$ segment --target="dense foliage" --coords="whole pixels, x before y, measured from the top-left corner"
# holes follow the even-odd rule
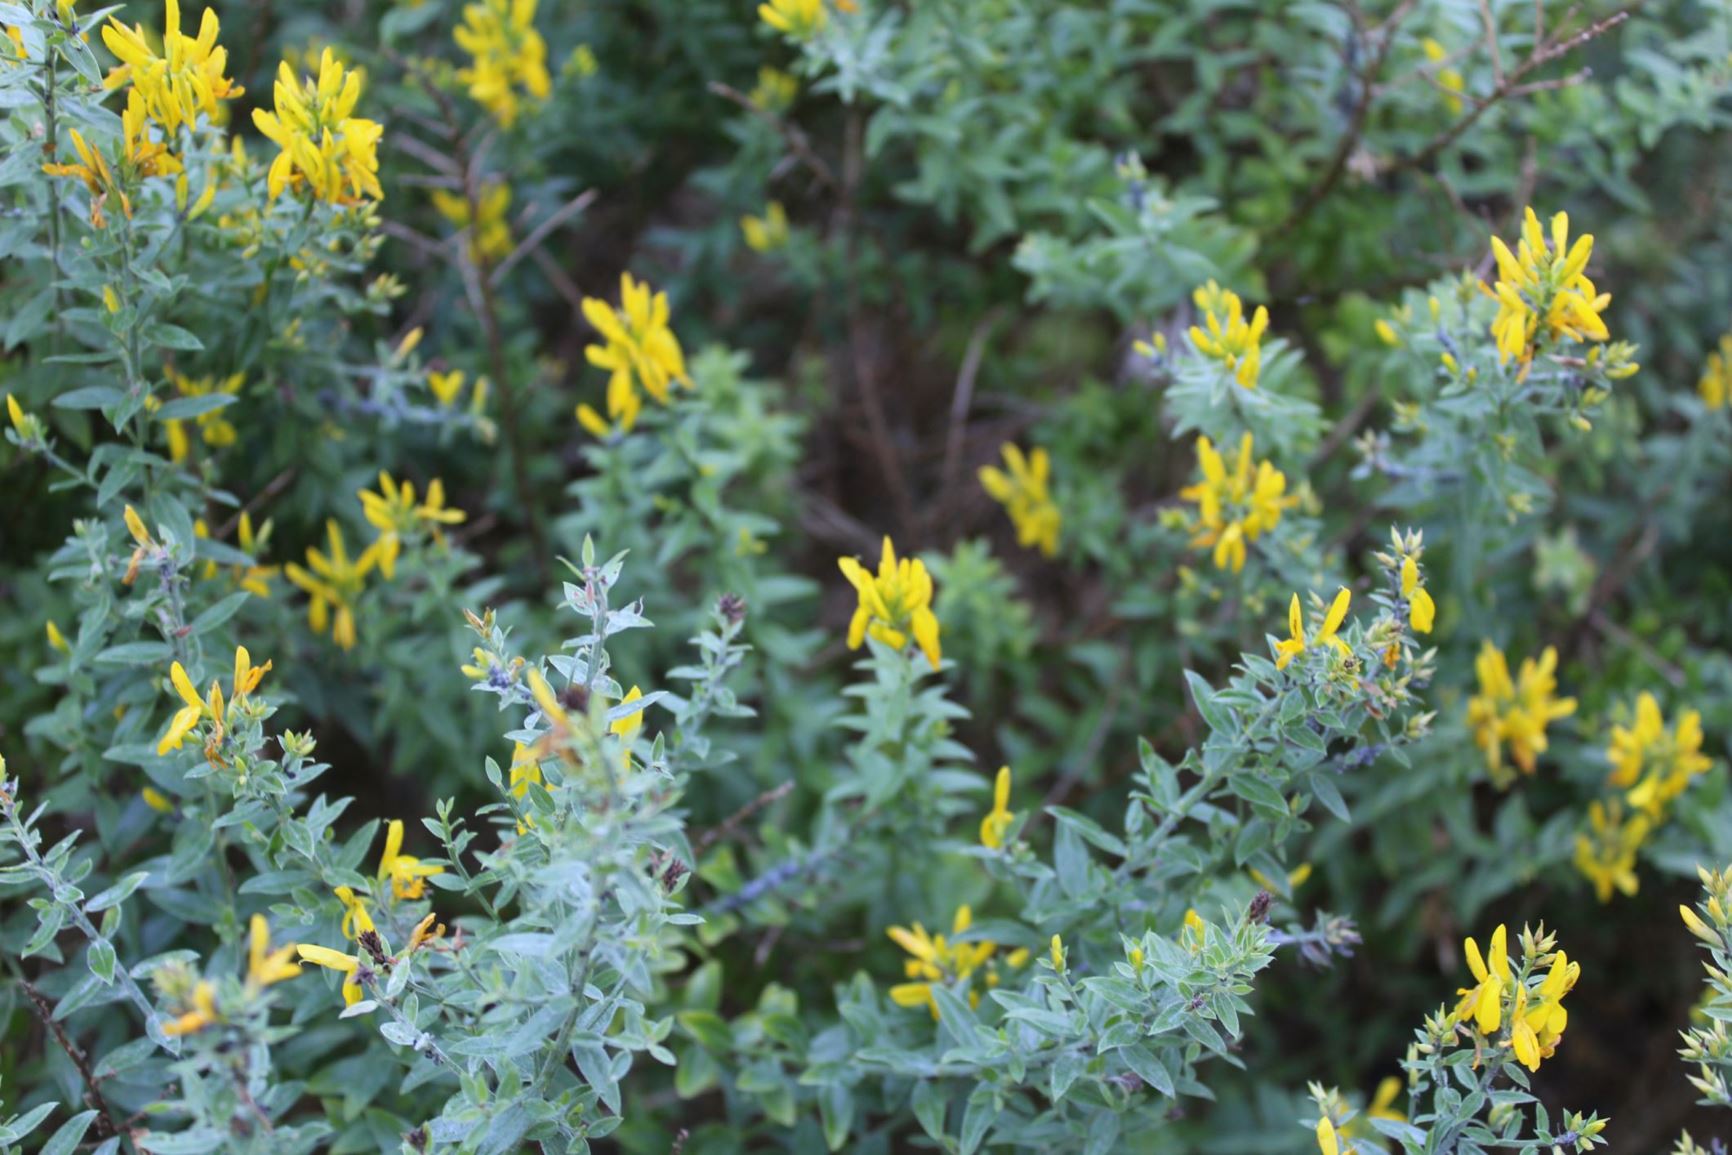
[[[354,0],[350,3],[0,0],[0,1152],[956,1152],[1708,1152],[1732,1095],[1732,795],[1732,505],[1732,6],[1718,0],[918,0]]]

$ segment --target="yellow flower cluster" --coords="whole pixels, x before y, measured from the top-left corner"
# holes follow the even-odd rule
[[[1017,533],[1018,546],[1037,547],[1045,557],[1056,555],[1062,524],[1062,516],[1049,491],[1050,459],[1046,449],[1037,447],[1025,456],[1019,446],[1005,442],[1000,451],[1009,473],[992,466],[982,467],[978,472],[979,481],[990,496],[1005,507]]]
[[[468,196],[442,189],[433,191],[432,198],[435,209],[453,226],[466,234],[466,251],[471,262],[478,266],[490,266],[512,253],[513,239],[507,215],[512,198],[511,189],[504,181],[495,181],[486,185],[475,198],[474,212]]]
[[[262,666],[253,666],[248,650],[244,647],[236,647],[230,696],[226,702],[219,682],[213,678],[208,693],[203,698],[178,660],[171,665],[170,682],[184,704],[172,718],[156,749],[159,756],[181,748],[186,738],[202,724],[209,724],[204,753],[212,765],[227,765],[220,751],[229,725],[229,709],[241,704],[256,689],[263,677],[273,666],[269,660]]]
[[[1570,962],[1563,951],[1552,953],[1550,936],[1536,941],[1524,934],[1528,955],[1536,971],[1549,962],[1548,968],[1536,986],[1512,973],[1507,947],[1506,928],[1500,924],[1492,934],[1485,956],[1471,937],[1464,944],[1467,964],[1476,986],[1457,990],[1462,997],[1455,1012],[1458,1021],[1471,1024],[1488,1041],[1495,1041],[1507,1025],[1507,1043],[1519,1062],[1530,1071],[1537,1071],[1542,1059],[1553,1056],[1569,1018],[1561,1002],[1579,980],[1580,964]]]
[[[1626,817],[1620,802],[1614,798],[1610,803],[1592,802],[1589,809],[1590,832],[1577,833],[1573,859],[1578,872],[1590,881],[1600,902],[1609,902],[1615,890],[1628,896],[1637,893],[1639,881],[1635,870],[1638,852],[1653,828],[1647,815],[1637,813]]]
[[[826,24],[828,17],[823,0],[769,0],[759,5],[758,14],[763,23],[779,32],[796,39],[808,39],[817,34]]]
[[[924,563],[918,559],[897,559],[890,537],[884,536],[879,568],[875,575],[850,556],[839,559],[839,568],[858,593],[858,605],[850,623],[847,642],[849,650],[859,649],[867,635],[899,652],[907,643],[910,635],[935,670],[941,662],[940,625],[932,609],[933,583]]]
[[[1449,66],[1437,67],[1433,75],[1436,84],[1443,90],[1445,107],[1453,114],[1461,112],[1463,108],[1462,94],[1465,90],[1465,79],[1458,69]],[[1446,48],[1434,38],[1426,37],[1422,43],[1422,50],[1428,62],[1434,65],[1444,65],[1450,56]]]
[[[244,374],[236,373],[220,380],[210,376],[191,379],[170,365],[163,368],[166,378],[180,397],[197,397],[218,394],[236,395],[244,382]],[[225,415],[225,409],[216,409],[200,414],[194,419],[204,444],[212,448],[226,447],[235,444],[238,431]],[[172,419],[164,422],[171,461],[177,465],[186,461],[190,454],[190,441],[186,428],[187,421]]]
[[[1288,617],[1289,637],[1276,642],[1276,669],[1283,670],[1299,655],[1320,646],[1328,646],[1344,657],[1350,657],[1352,650],[1338,635],[1338,630],[1345,620],[1351,601],[1351,592],[1343,586],[1335,596],[1319,629],[1307,638],[1299,596],[1296,592],[1291,598]]]
[[[238,519],[236,545],[239,550],[255,560],[252,564],[229,566],[229,572],[235,586],[263,599],[271,596],[270,580],[278,574],[279,567],[259,564],[257,559],[261,557],[272,531],[272,523],[268,518],[256,532],[249,512],[243,510]],[[216,562],[207,560],[199,574],[203,580],[211,580],[217,576],[221,568]],[[195,536],[209,539],[210,534],[208,526],[202,518],[194,521]]]
[[[1599,293],[1584,273],[1592,254],[1593,235],[1584,233],[1571,246],[1567,213],[1559,212],[1551,219],[1550,246],[1536,213],[1528,207],[1517,248],[1514,254],[1500,238],[1492,237],[1491,245],[1499,276],[1494,288],[1480,288],[1497,299],[1500,308],[1490,328],[1503,362],[1515,359],[1525,366],[1530,363],[1540,342],[1551,344],[1564,339],[1579,341],[1607,341],[1609,333],[1600,315],[1609,305],[1610,295]]]
[[[1613,768],[1608,782],[1613,786],[1627,790],[1627,803],[1656,822],[1661,820],[1668,805],[1686,789],[1691,779],[1707,771],[1712,761],[1701,752],[1704,738],[1699,711],[1687,708],[1679,714],[1672,732],[1668,732],[1658,703],[1652,694],[1643,691],[1638,698],[1631,726],[1614,725],[1606,755]]]
[[[1005,838],[1014,823],[1016,815],[1008,807],[1012,782],[1011,772],[1008,765],[1000,768],[995,779],[993,807],[982,820],[980,828],[980,841],[983,847],[994,850],[1002,849],[1005,844]]]
[[[610,372],[606,398],[607,420],[588,404],[579,405],[576,417],[585,428],[598,437],[632,429],[641,410],[640,388],[664,406],[670,404],[670,384],[677,383],[691,387],[681,347],[669,324],[669,306],[665,292],[657,292],[623,272],[621,279],[621,302],[618,309],[598,298],[584,298],[581,311],[605,343],[588,345],[584,351],[590,364]]]
[[[385,580],[394,580],[396,562],[401,553],[403,537],[414,535],[426,526],[439,541],[441,526],[461,523],[467,519],[463,510],[446,506],[443,482],[436,478],[430,482],[424,499],[419,501],[414,483],[410,481],[398,483],[384,470],[378,476],[379,491],[360,490],[358,494],[366,521],[380,531],[370,551],[377,551],[378,566]]]
[[[469,95],[506,129],[514,125],[522,109],[521,92],[536,101],[546,100],[553,88],[547,66],[547,47],[534,22],[538,0],[483,0],[465,5],[462,24],[454,32],[455,43],[472,57],[471,65],[458,71],[457,79],[468,88]]]
[[[382,199],[377,150],[383,127],[375,121],[353,116],[363,88],[360,74],[345,69],[329,46],[322,52],[317,79],[299,77],[286,61],[280,64],[274,88],[274,112],[254,109],[254,126],[280,149],[268,173],[269,194],[274,201],[287,188],[305,186],[317,200],[344,205]]]
[[[268,925],[263,915],[253,914],[249,924],[248,965],[244,983],[249,995],[255,995],[266,987],[299,975],[302,968],[292,960],[299,948],[293,943],[272,949]],[[180,1013],[163,1024],[163,1033],[177,1037],[195,1033],[223,1021],[224,1017],[217,1001],[215,985],[201,977],[184,996],[177,991],[175,1001],[184,1007]]]
[[[290,562],[285,568],[285,577],[309,595],[308,622],[314,634],[323,634],[329,629],[334,642],[345,651],[351,649],[357,641],[355,614],[356,604],[365,588],[367,575],[380,565],[381,543],[376,541],[354,560],[349,557],[342,531],[334,519],[327,522],[328,553],[311,547],[306,551],[309,569]]]
[[[911,928],[892,926],[887,931],[888,936],[911,957],[905,961],[905,975],[910,981],[893,986],[889,993],[893,1002],[905,1007],[926,1006],[936,1020],[940,1011],[932,993],[933,984],[951,985],[968,981],[978,972],[987,988],[996,987],[1000,980],[996,957],[998,945],[989,941],[951,942],[943,934],[931,935],[917,921]],[[952,937],[963,935],[972,924],[971,909],[965,905],[956,910],[952,925]],[[1026,965],[1030,954],[1026,948],[1007,953],[1004,962],[1014,969]],[[968,995],[971,1006],[978,1006],[981,992],[971,988]]]
[[[92,147],[76,128],[70,130],[70,137],[78,159],[77,163],[52,163],[41,166],[44,174],[76,178],[84,183],[91,199],[89,218],[93,228],[105,227],[104,203],[111,196],[118,201],[125,217],[131,219],[132,207],[128,186],[145,177],[177,174],[183,171],[180,161],[162,144],[152,139],[147,122],[146,107],[135,89],[128,94],[128,102],[122,114],[121,148],[117,158],[120,168],[117,173],[100,151]],[[105,288],[105,298],[110,300],[110,312],[118,311],[118,303]]]
[[[459,370],[444,371],[429,371],[427,378],[428,388],[441,408],[454,408],[467,380],[465,372]],[[489,382],[487,376],[481,376],[475,381],[470,404],[471,411],[477,414],[483,409],[489,388]]]
[[[789,225],[785,209],[781,202],[772,200],[768,204],[762,217],[747,215],[739,220],[745,244],[755,252],[768,253],[784,247],[789,240]]]
[[[1711,409],[1725,408],[1732,400],[1732,333],[1721,337],[1716,351],[1710,352],[1705,361],[1703,371],[1698,383],[1698,393],[1704,405]]]
[[[1267,308],[1260,305],[1247,322],[1240,297],[1211,280],[1194,291],[1193,300],[1208,328],[1194,324],[1190,330],[1191,341],[1198,353],[1221,364],[1243,388],[1257,388],[1261,364],[1261,339],[1269,323]]]
[[[245,90],[223,75],[227,66],[227,51],[216,43],[220,28],[215,9],[205,8],[196,38],[182,33],[179,0],[166,0],[162,54],[155,53],[142,27],[128,28],[112,16],[102,31],[103,42],[122,63],[108,74],[104,85],[112,90],[130,83],[143,111],[173,140],[183,127],[195,127],[201,113],[211,122],[219,118],[219,102],[243,95]]]
[[[1198,438],[1197,453],[1204,480],[1180,490],[1180,499],[1198,506],[1192,526],[1191,546],[1211,550],[1216,568],[1242,571],[1247,555],[1247,545],[1277,527],[1285,510],[1297,504],[1299,498],[1286,494],[1286,476],[1267,460],[1254,460],[1252,433],[1244,433],[1230,470],[1208,437]]]
[[[1483,642],[1475,663],[1479,692],[1468,700],[1468,722],[1495,781],[1507,786],[1508,780],[1504,775],[1504,750],[1524,774],[1534,773],[1537,756],[1547,749],[1547,728],[1551,722],[1574,714],[1576,699],[1556,697],[1556,650],[1549,646],[1537,661],[1530,657],[1522,662],[1517,679],[1513,680],[1503,651],[1488,640]]]

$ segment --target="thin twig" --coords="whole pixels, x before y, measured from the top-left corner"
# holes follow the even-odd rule
[[[965,351],[951,405],[945,451],[941,473],[944,492],[954,492],[973,393],[987,342],[999,318],[1000,310],[994,309],[977,323]]]
[[[809,139],[799,127],[786,119],[758,106],[745,94],[721,82],[711,82],[708,86],[709,91],[737,105],[768,123],[781,134],[792,152],[825,187],[834,190],[840,186],[833,169],[813,149]]]
[[[507,274],[520,260],[538,250],[541,243],[556,229],[567,220],[586,209],[599,195],[596,189],[590,189],[574,197],[538,224],[514,249],[507,257],[494,267],[491,277],[492,283],[496,286],[500,285]]]
[[[730,837],[748,820],[760,811],[787,796],[793,790],[794,782],[790,780],[760,794],[725,819],[722,823],[703,834],[692,844],[694,858],[718,841]]]

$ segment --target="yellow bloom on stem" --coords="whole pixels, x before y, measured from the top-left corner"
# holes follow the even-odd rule
[[[1405,556],[1402,561],[1400,574],[1401,594],[1408,601],[1410,626],[1417,633],[1429,633],[1433,627],[1435,616],[1435,603],[1420,581],[1417,563],[1413,556]]]
[[[635,281],[628,272],[621,275],[621,302],[618,309],[600,298],[585,298],[581,303],[584,316],[604,342],[587,346],[584,352],[589,363],[610,372],[606,399],[607,421],[588,405],[579,406],[578,418],[592,433],[613,427],[630,432],[642,407],[640,388],[664,406],[670,404],[670,384],[677,383],[691,388],[680,343],[669,326],[669,307],[666,292],[653,292],[647,283]]]
[[[367,909],[366,900],[356,895],[352,888],[345,886],[334,887],[334,895],[343,906],[344,912],[341,924],[341,932],[348,941],[357,941],[361,934],[375,929],[375,925]]]
[[[358,956],[345,954],[325,947],[303,943],[296,948],[301,961],[336,971],[344,976],[341,991],[345,1005],[353,1005],[362,999],[363,989],[356,976],[360,963]]]
[[[1270,320],[1266,307],[1259,306],[1247,323],[1242,302],[1237,294],[1221,288],[1213,279],[1193,292],[1193,301],[1202,314],[1207,330],[1196,324],[1189,329],[1192,343],[1199,354],[1220,363],[1243,388],[1257,388],[1261,362],[1260,342]]]
[[[1537,990],[1532,992],[1523,984],[1517,984],[1511,1012],[1510,1042],[1518,1060],[1530,1071],[1537,1071],[1542,1059],[1552,1057],[1567,1023],[1567,1012],[1562,1005],[1562,999],[1574,986],[1580,974],[1579,964],[1570,962],[1561,950],[1554,957],[1550,968]]]
[[[1388,1076],[1380,1081],[1365,1112],[1365,1117],[1403,1123],[1407,1122],[1405,1114],[1394,1106],[1402,1091],[1404,1085],[1403,1080],[1395,1076]]]
[[[175,806],[173,802],[160,791],[151,786],[146,786],[141,791],[141,798],[150,809],[159,813],[173,813]]]
[[[784,34],[799,39],[807,39],[819,32],[827,21],[828,15],[822,0],[769,0],[758,7],[758,14],[763,23]]]
[[[739,222],[745,242],[754,252],[768,253],[784,247],[789,239],[790,231],[785,209],[781,202],[772,200],[767,205],[763,217],[747,215],[741,218]]]
[[[478,266],[491,266],[509,255],[513,249],[513,239],[507,215],[512,197],[511,188],[503,181],[494,181],[487,184],[476,196],[473,214],[469,197],[460,193],[439,189],[432,191],[432,200],[436,211],[457,229],[466,233],[466,250],[472,263]]]
[[[356,643],[355,605],[365,586],[365,578],[379,563],[381,544],[376,541],[354,561],[349,558],[341,530],[334,520],[327,521],[329,554],[310,547],[307,552],[308,570],[291,562],[284,567],[285,577],[309,595],[308,624],[315,634],[324,634],[328,627],[336,644],[346,651]]]
[[[270,944],[268,924],[262,915],[254,913],[249,922],[249,950],[246,983],[256,990],[299,975],[302,969],[291,960],[297,950],[296,944],[286,944],[273,950]]]
[[[998,850],[1004,847],[1004,840],[1016,817],[1008,808],[1012,779],[1009,766],[1000,767],[995,779],[993,807],[982,820],[980,828],[980,843],[988,849]]]
[[[174,1037],[195,1033],[221,1021],[222,1017],[215,1000],[215,987],[207,980],[199,978],[193,990],[189,1009],[162,1024],[164,1034]]]
[[[1062,523],[1061,512],[1049,493],[1050,457],[1045,449],[1037,447],[1025,456],[1018,446],[1007,442],[1000,447],[1008,473],[991,466],[980,467],[977,474],[983,487],[994,500],[1005,506],[1017,533],[1018,546],[1038,547],[1044,556],[1051,557],[1056,554]]]
[[[1340,1155],[1340,1149],[1337,1132],[1331,1120],[1326,1115],[1319,1118],[1315,1130],[1316,1139],[1321,1155]]]
[[[206,746],[207,756],[217,762],[215,751],[220,744],[226,728],[227,709],[219,682],[213,678],[208,693],[202,698],[180,662],[176,661],[171,665],[170,682],[184,704],[173,717],[167,730],[159,741],[156,752],[160,755],[181,748],[187,736],[202,722],[208,720],[213,728]],[[234,675],[231,684],[231,701],[237,703],[252,693],[273,664],[268,660],[263,666],[254,666],[245,647],[240,645],[235,652]]]
[[[1465,79],[1460,71],[1452,67],[1438,68],[1434,75],[1435,82],[1444,90],[1444,105],[1453,114],[1461,112],[1464,106],[1462,95],[1465,89]],[[1422,49],[1428,61],[1437,65],[1448,58],[1448,52],[1440,42],[1428,37],[1422,43]]]
[[[1628,788],[1627,799],[1631,805],[1658,822],[1668,804],[1686,789],[1691,779],[1707,771],[1713,762],[1700,752],[1704,739],[1699,712],[1689,708],[1680,713],[1674,729],[1668,733],[1658,702],[1651,693],[1640,693],[1631,726],[1614,725],[1606,756],[1614,768],[1608,782],[1615,786]]]
[[[1285,510],[1297,504],[1298,497],[1286,495],[1286,477],[1268,461],[1255,461],[1252,433],[1243,434],[1231,469],[1207,436],[1198,438],[1197,453],[1203,480],[1179,491],[1181,500],[1198,505],[1192,524],[1191,547],[1211,550],[1217,569],[1243,570],[1249,544],[1278,525]]]
[[[6,404],[9,420],[14,430],[21,439],[28,439],[26,428],[26,415],[14,394],[8,393],[6,399]]]
[[[799,85],[797,78],[783,71],[763,65],[759,70],[757,83],[748,97],[753,108],[766,112],[779,113],[790,107],[797,97]]]
[[[1351,601],[1351,592],[1343,586],[1338,591],[1325,616],[1323,623],[1316,633],[1307,638],[1299,596],[1295,593],[1291,598],[1288,617],[1289,637],[1276,643],[1276,669],[1285,669],[1295,657],[1319,646],[1328,646],[1343,656],[1351,656],[1351,648],[1336,634],[1346,617]]]
[[[1488,956],[1482,956],[1478,944],[1470,937],[1465,940],[1464,949],[1467,965],[1476,983],[1475,987],[1459,989],[1457,993],[1463,996],[1457,1008],[1457,1016],[1465,1020],[1471,1018],[1480,1033],[1488,1037],[1496,1035],[1502,1022],[1502,1001],[1506,986],[1512,982],[1507,947],[1506,928],[1500,924],[1493,933],[1488,945]]]
[[[361,76],[345,69],[328,46],[322,53],[317,79],[299,77],[286,61],[280,64],[274,88],[274,113],[255,108],[252,119],[260,132],[280,148],[268,174],[269,195],[273,201],[287,188],[305,186],[315,199],[345,206],[382,198],[376,153],[383,127],[374,121],[352,115],[363,91]]]
[[[966,981],[984,969],[983,980],[987,986],[996,985],[998,979],[994,957],[998,948],[995,943],[984,941],[951,943],[942,935],[931,935],[917,921],[910,929],[895,925],[887,929],[887,936],[912,957],[905,961],[905,975],[910,981],[893,986],[889,991],[892,1001],[903,1007],[927,1006],[935,1020],[940,1015],[932,993],[933,984],[950,985]],[[952,926],[952,936],[961,936],[972,924],[971,909],[965,905],[957,909]],[[1011,952],[1005,961],[1012,967],[1020,967],[1027,962],[1027,950]],[[970,990],[970,1004],[979,1004],[979,991]]]
[[[1609,305],[1611,296],[1599,293],[1584,273],[1592,254],[1593,236],[1585,233],[1570,245],[1568,215],[1562,211],[1551,218],[1550,247],[1537,215],[1530,206],[1525,211],[1521,236],[1514,254],[1500,238],[1492,237],[1491,245],[1499,276],[1493,288],[1480,287],[1499,302],[1499,311],[1490,327],[1502,361],[1517,360],[1525,366],[1530,363],[1539,345],[1565,341],[1606,341],[1610,335],[1600,315]]]
[[[427,376],[428,388],[442,408],[453,408],[466,382],[466,374],[458,369],[446,372],[430,371]]]
[[[1723,408],[1732,402],[1732,333],[1720,337],[1717,351],[1710,352],[1706,358],[1702,374],[1698,383],[1698,393],[1705,406],[1711,409]]]
[[[610,724],[609,730],[620,739],[623,745],[629,748],[642,728],[644,710],[641,708],[613,720]],[[622,706],[641,699],[643,695],[638,686],[633,685],[620,701]]]
[[[513,756],[509,770],[508,790],[514,798],[521,800],[526,796],[531,785],[544,785],[539,756],[530,748],[519,742],[514,744]],[[517,834],[522,835],[534,821],[526,817],[517,827]]]
[[[1577,870],[1593,884],[1598,900],[1603,903],[1610,901],[1615,890],[1631,897],[1638,892],[1639,882],[1635,869],[1639,850],[1653,827],[1647,815],[1638,813],[1625,820],[1621,804],[1614,799],[1609,805],[1596,800],[1590,804],[1589,821],[1591,832],[1577,833],[1573,860]]]
[[[56,623],[49,619],[45,624],[45,630],[47,642],[51,649],[63,654],[70,653],[70,644]]]
[[[1686,905],[1680,905],[1679,912],[1687,927],[1693,935],[1717,948],[1722,945],[1721,935],[1700,918],[1696,912]]]
[[[122,63],[105,78],[105,86],[114,89],[130,83],[149,116],[173,139],[183,126],[194,127],[201,112],[212,122],[219,116],[218,102],[243,95],[245,90],[223,75],[227,66],[227,51],[218,45],[219,23],[215,9],[205,8],[196,38],[182,33],[179,0],[166,0],[162,55],[153,50],[141,25],[129,28],[112,16],[102,31],[103,42]]]
[[[399,899],[418,900],[424,895],[426,877],[443,873],[443,867],[432,864],[424,864],[417,858],[400,854],[404,836],[404,823],[400,820],[391,820],[387,826],[386,842],[377,873],[379,882],[390,881],[394,896]]]
[[[244,373],[234,373],[219,381],[210,375],[193,380],[170,365],[164,367],[164,375],[180,397],[199,397],[213,395],[237,395],[244,382]],[[214,448],[231,446],[237,441],[237,429],[225,415],[226,407],[205,412],[193,419],[205,445]],[[168,440],[171,461],[176,464],[184,462],[190,454],[190,441],[187,434],[185,420],[170,419],[164,422]]]
[[[424,525],[430,527],[437,540],[440,526],[461,523],[467,519],[464,511],[445,505],[445,494],[442,481],[436,478],[429,482],[425,499],[419,502],[413,481],[396,482],[385,470],[378,474],[379,491],[358,490],[365,519],[380,532],[372,548],[378,549],[378,568],[387,580],[394,579],[396,562],[401,552],[403,537],[416,533]]]
[[[468,88],[469,95],[506,129],[514,125],[522,106],[519,90],[536,101],[546,100],[553,88],[546,62],[546,44],[534,24],[538,0],[483,0],[464,6],[462,23],[454,32],[455,43],[472,57],[471,65],[458,71],[456,78]]]
[[[1577,707],[1575,698],[1556,698],[1556,650],[1549,646],[1537,661],[1530,657],[1522,662],[1517,680],[1512,681],[1504,653],[1488,640],[1483,643],[1475,664],[1479,693],[1468,702],[1468,722],[1494,776],[1502,770],[1505,747],[1514,763],[1526,774],[1534,773],[1537,756],[1547,750],[1547,728],[1552,721],[1572,715]]]
[[[105,227],[104,204],[111,195],[119,202],[124,216],[131,219],[132,207],[128,189],[136,181],[148,177],[181,173],[181,163],[150,135],[141,98],[135,90],[130,94],[122,118],[122,133],[117,161],[118,169],[111,167],[102,152],[92,147],[75,127],[69,131],[78,162],[43,164],[44,174],[77,178],[84,183],[91,199],[89,218],[94,228]],[[116,300],[109,287],[104,286],[105,301]],[[111,305],[109,312],[118,311]]]
[[[875,576],[852,557],[838,559],[839,568],[856,590],[859,602],[850,624],[847,641],[849,650],[859,649],[867,635],[899,652],[907,644],[910,635],[935,670],[941,661],[940,625],[932,609],[933,583],[926,568],[920,559],[897,559],[890,536],[883,537],[880,565]]]

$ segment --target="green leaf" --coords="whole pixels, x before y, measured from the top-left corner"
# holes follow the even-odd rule
[[[960,1155],[973,1155],[1001,1113],[1001,1108],[995,1088],[984,1084],[976,1087],[969,1097],[963,1117],[959,1149]]]
[[[100,939],[91,944],[87,958],[87,964],[92,974],[105,985],[112,985],[117,961],[114,947],[106,939]]]
[[[155,322],[144,326],[141,335],[144,340],[164,348],[185,351],[200,351],[204,349],[202,341],[190,331],[172,324],[161,322]]]
[[[86,914],[93,914],[117,905],[131,895],[149,875],[149,871],[139,871],[128,875],[119,882],[100,892],[85,904]]]
[[[176,421],[193,419],[235,403],[238,399],[235,394],[219,391],[206,394],[177,398],[163,404],[154,415],[158,421]]]
[[[78,1147],[90,1125],[98,1115],[98,1111],[91,1109],[74,1116],[59,1128],[49,1139],[42,1149],[40,1155],[71,1155]]]

